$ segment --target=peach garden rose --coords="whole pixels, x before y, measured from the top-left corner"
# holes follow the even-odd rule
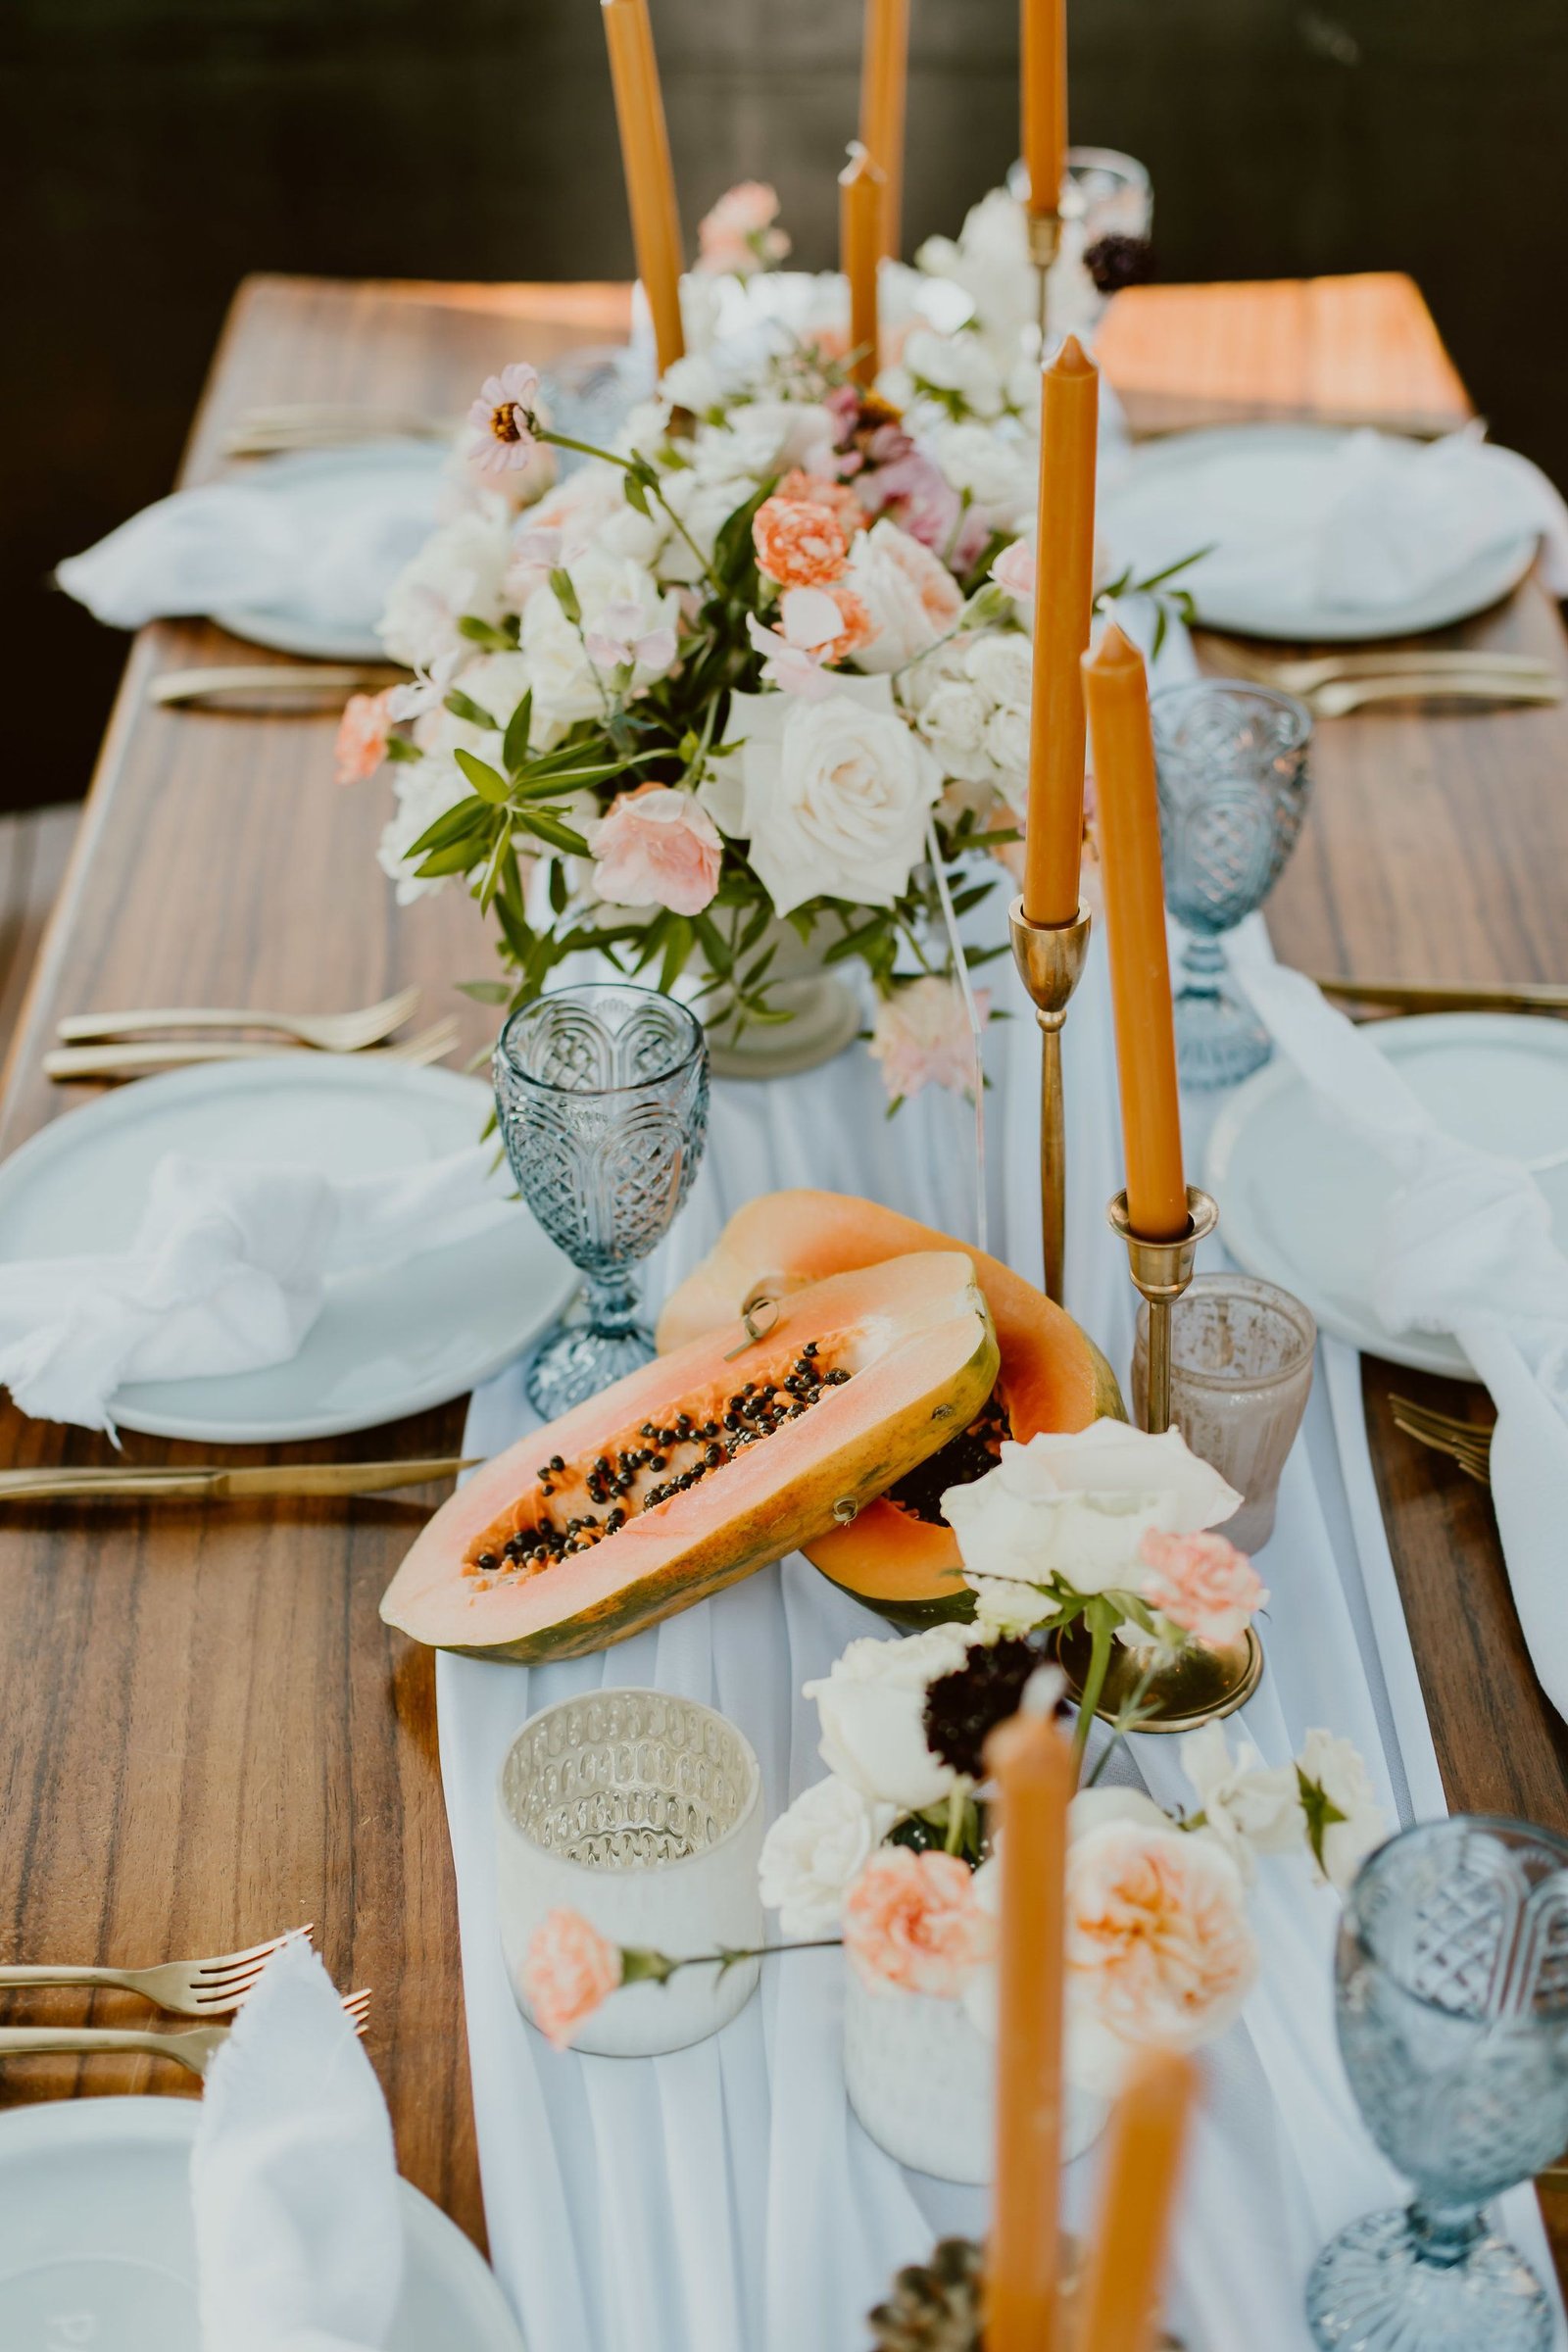
[[[565,2049],[578,2030],[621,1984],[623,1975],[622,1953],[577,1913],[562,1907],[551,1911],[531,1936],[521,1971],[521,1989],[538,2027],[557,2049]]]
[[[1147,1571],[1141,1591],[1149,1605],[1200,1642],[1220,1648],[1237,1640],[1269,1596],[1250,1559],[1221,1534],[1213,1532],[1171,1534],[1153,1527],[1144,1534],[1139,1550]]]
[[[692,795],[651,783],[619,797],[586,836],[596,861],[594,879],[599,896],[612,904],[635,906],[662,906],[687,917],[707,908],[717,889],[722,856],[722,840],[710,816]]]

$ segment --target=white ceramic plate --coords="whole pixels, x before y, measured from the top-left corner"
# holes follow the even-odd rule
[[[456,1152],[479,1140],[491,1103],[483,1081],[441,1069],[304,1053],[259,1061],[221,1063],[154,1076],[122,1088],[41,1129],[0,1166],[0,1260],[122,1250],[133,1239],[154,1166],[169,1152],[259,1165],[300,1163],[336,1177],[395,1171]],[[268,1369],[216,1379],[126,1386],[113,1400],[117,1421],[129,1430],[218,1444],[274,1444],[376,1427],[460,1396],[507,1363],[564,1305],[577,1278],[520,1203],[514,1222],[486,1235],[433,1250],[390,1267],[366,1268],[329,1278],[323,1309],[293,1359]]]
[[[1371,1298],[1374,1250],[1381,1214],[1396,1181],[1389,1166],[1358,1140],[1334,1124],[1289,1062],[1278,1057],[1242,1086],[1221,1111],[1212,1130],[1204,1180],[1221,1206],[1221,1236],[1246,1270],[1288,1288],[1308,1305],[1323,1328],[1367,1352],[1419,1369],[1461,1377],[1475,1377],[1454,1341],[1424,1331],[1390,1336],[1376,1317]],[[1504,1156],[1531,1161],[1568,1151],[1568,1026],[1548,1017],[1451,1013],[1386,1021],[1375,1032],[1377,1044],[1449,1134]],[[1568,1163],[1538,1174],[1559,1246],[1568,1247]]]
[[[298,597],[276,605],[226,607],[211,615],[221,627],[250,642],[303,657],[338,661],[384,661],[387,657],[375,630],[392,579],[418,549],[435,524],[440,471],[447,455],[444,445],[428,440],[387,440],[341,448],[288,453],[250,465],[240,479],[270,491],[297,517],[309,543],[326,550],[339,540],[356,551],[341,569],[330,611],[317,610],[303,587]]]
[[[0,2116],[0,2343],[13,2352],[202,2352],[195,2291],[196,2264],[188,2175],[199,2101],[172,2097],[98,2097],[14,2108]],[[464,2232],[410,2183],[400,2180],[405,2230],[405,2280],[386,2352],[523,2352],[521,2337],[494,2276]]]
[[[1199,548],[1217,542],[1216,555],[1180,574],[1180,584],[1190,588],[1203,625],[1271,640],[1348,642],[1415,634],[1446,626],[1492,606],[1515,587],[1529,569],[1539,545],[1534,533],[1517,537],[1468,563],[1425,593],[1398,605],[1351,611],[1318,602],[1306,565],[1264,586],[1245,584],[1220,568],[1222,559],[1257,544],[1290,544],[1310,527],[1335,486],[1334,471],[1348,435],[1334,428],[1255,425],[1178,434],[1139,448],[1126,479],[1105,490],[1100,521],[1118,567],[1131,563],[1136,576],[1149,576]]]

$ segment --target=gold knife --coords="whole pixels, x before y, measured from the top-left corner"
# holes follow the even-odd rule
[[[236,1500],[270,1496],[333,1497],[372,1494],[451,1477],[474,1464],[479,1457],[432,1457],[368,1463],[302,1463],[246,1467],[152,1466],[142,1469],[61,1467],[0,1471],[0,1501],[27,1501],[73,1497]]]
[[[1540,983],[1490,984],[1405,983],[1314,975],[1315,983],[1325,996],[1396,1011],[1480,1010],[1568,1014],[1568,985]]]

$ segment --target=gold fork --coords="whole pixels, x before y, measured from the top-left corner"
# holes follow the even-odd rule
[[[1490,1463],[1493,1430],[1435,1410],[1398,1396],[1391,1396],[1390,1406],[1396,1425],[1416,1442],[1449,1457],[1475,1482],[1490,1486]]]
[[[266,1963],[291,1936],[309,1937],[313,1922],[246,1949],[202,1959],[171,1962],[138,1969],[94,1965],[7,1964],[0,1967],[0,1990],[42,1985],[85,1985],[110,1987],[137,1994],[162,2009],[179,2015],[196,2016],[236,2010],[252,1989]]]
[[[1476,701],[1493,704],[1543,705],[1559,703],[1565,698],[1562,679],[1544,673],[1527,677],[1492,669],[1435,671],[1429,667],[1420,671],[1354,679],[1337,678],[1307,690],[1298,697],[1317,717],[1336,718],[1375,704],[1420,700]]]
[[[388,1038],[412,1016],[421,992],[415,984],[371,1004],[338,1013],[299,1014],[241,1008],[172,1007],[84,1013],[60,1019],[56,1032],[64,1044],[127,1037],[171,1029],[231,1029],[271,1031],[324,1052],[356,1052]]]
[[[1238,675],[1304,697],[1332,681],[1418,675],[1424,677],[1473,674],[1550,683],[1558,681],[1560,673],[1543,658],[1487,649],[1432,649],[1424,651],[1349,651],[1308,658],[1276,658],[1228,638],[1215,636],[1208,639]]]
[[[376,692],[408,674],[392,665],[294,665],[248,663],[240,665],[192,667],[164,672],[150,681],[147,701],[164,708],[236,701],[244,705],[259,701],[273,710],[279,697],[316,715],[323,700],[340,709],[346,692]]]
[[[0,2028],[0,2058],[51,2053],[88,2056],[108,2052],[128,2052],[172,2059],[199,2077],[204,2075],[232,2029],[226,2026],[205,2026],[171,2034],[148,2031],[80,2028],[25,2027]],[[344,1997],[342,2007],[362,2038],[367,2030],[370,1991],[367,1988]]]
[[[230,1061],[299,1058],[311,1050],[284,1042],[272,1044],[245,1041],[210,1044],[189,1040],[174,1042],[119,1043],[53,1049],[42,1057],[43,1072],[55,1082],[134,1077],[157,1071]],[[420,1066],[444,1059],[459,1042],[459,1023],[453,1015],[390,1046],[354,1050],[358,1061],[390,1059]]]

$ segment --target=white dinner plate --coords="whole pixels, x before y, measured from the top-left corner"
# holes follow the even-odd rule
[[[1100,522],[1118,568],[1130,564],[1136,577],[1151,576],[1184,556],[1212,544],[1216,554],[1178,575],[1178,584],[1190,589],[1201,624],[1239,634],[1291,641],[1350,642],[1415,634],[1450,625],[1496,603],[1522,580],[1536,557],[1538,536],[1528,532],[1486,550],[1421,594],[1396,605],[1350,609],[1318,601],[1306,563],[1263,586],[1225,576],[1219,561],[1255,546],[1292,543],[1308,531],[1339,485],[1335,477],[1348,434],[1342,428],[1255,424],[1178,434],[1139,447],[1125,479],[1105,489]]]
[[[1366,1143],[1336,1124],[1290,1063],[1280,1055],[1241,1086],[1216,1119],[1207,1153],[1205,1183],[1220,1204],[1222,1240],[1244,1269],[1290,1289],[1305,1302],[1325,1330],[1375,1355],[1422,1370],[1473,1379],[1469,1364],[1452,1339],[1427,1332],[1387,1333],[1371,1304],[1374,1252],[1382,1213],[1397,1178]],[[1448,1012],[1379,1023],[1374,1040],[1448,1134],[1497,1154],[1530,1163],[1562,1152],[1566,1163],[1537,1174],[1559,1247],[1568,1246],[1568,1027],[1549,1017]]]
[[[188,2097],[101,2097],[12,2108],[0,2120],[0,2346],[21,2352],[202,2352],[195,2287],[196,2264],[188,2171],[200,2103]],[[494,2276],[466,2235],[411,2183],[399,2180],[405,2233],[405,2278],[386,2352],[523,2352],[521,2336]]]
[[[330,612],[315,610],[303,586],[298,596],[277,604],[224,607],[210,616],[232,635],[269,648],[308,658],[335,661],[384,661],[388,658],[375,629],[393,579],[436,526],[441,470],[448,455],[446,445],[427,439],[378,441],[339,448],[291,452],[247,466],[243,479],[267,490],[296,514],[311,543],[326,548],[339,536],[352,543],[364,536],[364,558],[351,565],[353,592],[345,601],[343,581],[337,581]]]
[[[491,1108],[489,1090],[480,1079],[435,1068],[303,1052],[270,1059],[209,1064],[142,1079],[60,1118],[31,1137],[0,1168],[0,1261],[122,1250],[132,1242],[156,1163],[171,1152],[254,1165],[304,1164],[334,1178],[390,1172],[426,1163],[477,1142]],[[391,1264],[329,1276],[322,1310],[293,1358],[266,1369],[211,1379],[125,1385],[112,1402],[117,1423],[133,1431],[218,1444],[272,1444],[372,1428],[463,1396],[512,1358],[564,1305],[577,1277],[520,1202],[514,1219],[490,1232]]]

